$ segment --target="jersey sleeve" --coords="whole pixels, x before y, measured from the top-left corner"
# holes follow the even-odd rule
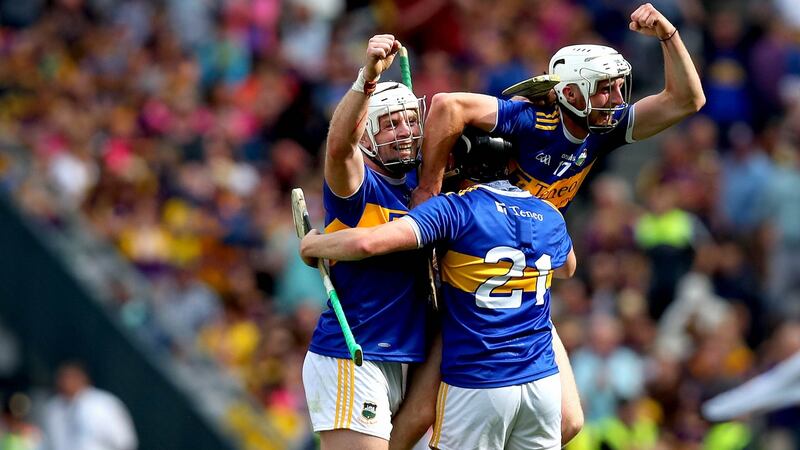
[[[436,196],[410,211],[406,218],[412,222],[412,227],[417,235],[418,246],[422,247],[437,241],[452,241],[458,238],[465,226],[467,214],[466,207],[463,201],[458,195],[450,194]]]
[[[554,221],[554,224],[547,236],[547,246],[550,250],[551,262],[553,269],[559,268],[564,265],[572,247],[572,241],[567,230],[566,224],[560,214],[555,215],[551,215],[549,219]]]
[[[356,227],[366,206],[368,193],[374,188],[374,180],[371,171],[365,167],[364,172],[364,177],[361,184],[353,194],[347,197],[342,197],[335,194],[330,188],[326,182],[323,182],[323,203],[326,213],[326,226],[336,218],[345,225],[349,227]]]
[[[531,117],[535,117],[535,109],[533,105],[527,102],[498,99],[498,104],[497,121],[494,128],[491,132],[504,136],[513,137],[526,129],[526,127],[532,127],[531,122]]]

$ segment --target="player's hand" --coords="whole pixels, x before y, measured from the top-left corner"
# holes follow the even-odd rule
[[[511,97],[510,101],[522,101],[531,103],[538,107],[544,107],[551,106],[555,104],[557,100],[557,96],[554,89],[552,89],[545,94],[533,98],[529,98],[524,96],[518,95]]]
[[[383,35],[375,35],[369,40],[366,53],[366,63],[364,67],[364,76],[366,81],[375,81],[382,72],[389,68],[393,61],[396,54],[401,47],[400,41],[396,40],[392,34],[385,34]]]
[[[308,255],[308,248],[309,244],[315,240],[315,236],[319,236],[320,232],[316,229],[312,229],[302,238],[300,246],[300,255],[304,263],[310,267],[317,268],[318,264],[318,258],[314,257]]]
[[[418,186],[418,187],[413,190],[409,207],[411,208],[415,207],[423,203],[431,198],[435,195],[431,192]]]
[[[661,39],[667,38],[675,31],[675,27],[650,3],[646,3],[637,8],[631,15],[631,21],[628,27],[632,30],[648,36],[655,36]]]

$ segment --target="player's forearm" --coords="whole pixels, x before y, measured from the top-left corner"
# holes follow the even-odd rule
[[[327,157],[334,160],[341,160],[351,157],[353,153],[357,151],[357,144],[364,133],[369,96],[362,92],[357,92],[351,89],[346,94],[337,106],[332,117],[327,138]]]
[[[377,226],[362,228],[352,228],[326,234],[308,234],[301,242],[301,255],[304,259],[321,258],[342,261],[352,261],[393,252],[413,249],[417,248],[417,237],[411,225],[404,220],[397,220]]]
[[[422,150],[423,158],[419,183],[419,188],[433,195],[440,193],[445,168],[450,151],[463,130],[465,121],[455,97],[451,94],[440,93],[433,97],[430,111],[426,120],[425,131],[425,137]]]
[[[335,232],[333,233],[308,235],[302,239],[301,244],[300,251],[302,258],[318,258],[335,260],[340,261],[351,261],[363,259],[369,256],[368,249],[365,243],[367,237],[370,233],[370,229],[366,228],[353,228]]]
[[[559,368],[562,391],[562,445],[566,445],[582,428],[584,423],[584,416],[576,383],[566,350],[555,328],[552,331],[553,337],[552,341],[556,362]]]
[[[700,78],[689,53],[681,39],[679,31],[673,27],[673,32],[667,34],[661,44],[664,57],[665,71],[665,91],[671,99],[670,107],[677,108],[686,115],[697,112],[705,103],[705,99]]]

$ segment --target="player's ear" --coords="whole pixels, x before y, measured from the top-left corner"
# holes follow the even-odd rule
[[[369,138],[367,133],[370,131],[366,130],[365,130],[360,139],[359,142],[364,148],[372,150],[371,149],[371,142]]]
[[[564,87],[562,91],[567,102],[579,109],[583,109],[585,106],[583,96],[579,88],[576,84],[569,84]]]
[[[577,99],[576,95],[577,89],[574,89],[574,85],[570,84],[563,87],[563,91],[562,91],[565,97],[570,103],[574,103]]]

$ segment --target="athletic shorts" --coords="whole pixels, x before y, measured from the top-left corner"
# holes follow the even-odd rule
[[[480,389],[459,388],[442,382],[438,392],[434,430],[429,444],[431,448],[444,450],[497,449],[513,450],[530,449],[542,450],[559,449],[561,445],[561,388],[559,375],[555,374],[526,384],[498,388]]]
[[[352,360],[335,358],[307,352],[303,367],[303,380],[308,408],[314,432],[341,429],[347,429],[389,440],[392,427],[391,422],[392,416],[398,409],[403,397],[406,367],[403,363],[364,361],[362,367],[357,367]]]

